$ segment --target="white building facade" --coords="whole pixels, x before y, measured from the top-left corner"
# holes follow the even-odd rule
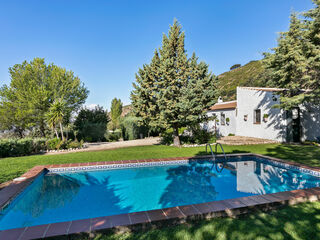
[[[320,140],[320,106],[302,105],[290,111],[286,111],[276,106],[280,104],[280,97],[279,93],[282,89],[272,88],[237,87],[237,100],[230,102],[219,102],[208,110],[208,116],[216,115],[218,120],[216,123],[214,120],[208,122],[208,130],[212,131],[214,130],[221,136],[226,136],[230,134],[241,136],[260,138],[272,140],[280,142],[297,142],[309,140],[312,141]],[[224,125],[220,123],[221,119],[224,115],[229,117],[229,125]]]

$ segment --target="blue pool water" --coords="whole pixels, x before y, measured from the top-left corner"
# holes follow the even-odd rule
[[[239,158],[229,158],[228,164],[217,164],[214,168],[211,161],[194,161],[184,164],[159,166],[139,167],[111,170],[56,173],[50,173],[44,174],[38,178],[4,210],[0,214],[0,230],[58,222],[82,219],[163,208],[248,196],[269,193],[320,186],[320,178],[307,173],[303,173],[297,170],[281,168],[260,158],[246,156]]]

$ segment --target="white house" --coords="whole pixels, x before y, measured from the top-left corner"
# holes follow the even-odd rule
[[[212,119],[215,115],[215,120],[212,120],[208,122],[205,126],[208,130],[212,131],[216,130],[217,134],[219,135],[226,136],[230,134],[235,134],[236,132],[236,115],[237,101],[222,102],[222,98],[219,98],[218,103],[211,107],[207,113],[207,116]]]
[[[280,104],[280,97],[279,93],[283,89],[271,88],[245,87],[237,87],[237,101],[225,102],[220,101],[209,109],[207,115],[210,116],[216,115],[218,121],[213,120],[209,121],[206,127],[210,131],[216,131],[219,135],[226,136],[230,134],[234,134],[240,136],[254,137],[273,140],[281,142],[296,142],[308,140],[313,141],[320,137],[320,106],[313,106],[309,104],[301,105],[289,112],[274,106]],[[229,121],[226,121],[227,117]]]

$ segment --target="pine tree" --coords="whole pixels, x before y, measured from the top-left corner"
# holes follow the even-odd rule
[[[178,132],[179,128],[187,126],[201,121],[205,116],[205,109],[214,104],[214,83],[215,77],[208,70],[208,65],[202,62],[198,64],[195,54],[189,59],[186,52],[184,43],[185,35],[181,30],[179,23],[175,20],[173,25],[170,27],[168,35],[163,34],[162,46],[158,51],[156,50],[153,58],[150,64],[146,64],[140,69],[136,75],[136,83],[133,84],[134,89],[131,94],[133,109],[136,115],[152,126],[162,127],[166,129],[173,128],[174,136],[174,145],[179,146],[181,145]]]
[[[305,49],[307,61],[308,71],[309,78],[304,87],[311,90],[306,96],[306,101],[317,103],[320,104],[320,0],[313,0],[314,4],[315,4],[315,8],[308,11],[303,15],[306,18],[304,22],[305,26],[305,33],[307,41],[306,42],[306,49]]]
[[[281,99],[282,107],[289,109],[305,102],[316,103],[316,104],[320,102],[320,21],[320,0],[314,0],[315,8],[308,11],[302,15],[303,19],[298,18],[297,14],[292,14],[291,17],[290,26],[288,31],[280,34],[277,47],[273,49],[274,53],[266,53],[264,61],[268,80],[267,85],[270,86],[284,88]]]

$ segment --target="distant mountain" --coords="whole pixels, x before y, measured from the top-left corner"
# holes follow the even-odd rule
[[[236,96],[236,86],[258,87],[262,87],[264,86],[263,82],[261,78],[263,73],[264,73],[264,69],[261,61],[251,61],[245,65],[224,73],[220,74],[218,77],[218,84],[217,89],[219,94],[223,99],[224,101],[231,100],[235,100]]]
[[[122,107],[122,112],[121,116],[123,117],[130,113],[132,109],[132,106],[130,105],[126,105]]]

